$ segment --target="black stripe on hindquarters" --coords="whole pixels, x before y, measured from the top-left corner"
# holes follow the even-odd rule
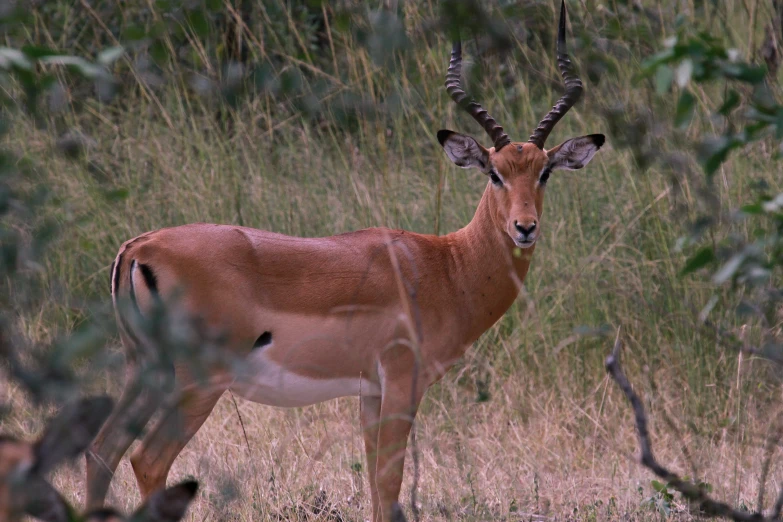
[[[121,305],[119,307],[116,300],[115,304],[118,320],[120,325],[133,344],[140,345],[140,341],[131,328],[123,313]],[[124,252],[118,256],[116,263],[116,271],[114,275],[114,282],[115,294],[119,296],[119,285]],[[135,293],[129,271],[129,277],[130,295],[135,305]]]
[[[253,346],[253,350],[259,349],[269,345],[272,343],[272,336],[271,332],[265,330],[258,338],[255,342]]]
[[[113,287],[115,290],[115,292],[119,292],[119,283],[123,257],[124,253],[121,253],[116,260],[116,270],[114,273],[114,278]]]
[[[154,273],[151,268],[147,264],[143,264],[139,263],[138,266],[141,271],[143,277],[145,282],[151,293],[155,296],[159,295],[157,283],[157,279]]]

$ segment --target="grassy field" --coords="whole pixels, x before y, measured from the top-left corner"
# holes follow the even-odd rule
[[[417,419],[418,499],[423,520],[658,520],[669,507],[672,516],[691,519],[687,506],[654,494],[650,474],[636,462],[636,442],[630,410],[602,367],[619,327],[626,342],[626,368],[649,408],[658,457],[682,473],[710,483],[718,497],[755,509],[766,435],[778,426],[780,384],[767,371],[768,363],[726,351],[697,326],[696,314],[710,297],[710,284],[703,277],[680,277],[684,255],[675,251],[676,239],[688,231],[682,203],[696,205],[695,186],[675,191],[663,172],[639,169],[628,151],[613,144],[613,135],[586,171],[555,173],[548,185],[542,239],[518,302],[428,394]],[[236,110],[231,133],[214,119],[214,106],[177,81],[157,90],[128,89],[125,107],[87,103],[86,110],[58,117],[96,140],[84,161],[72,162],[54,154],[54,125],[34,125],[20,116],[7,139],[13,150],[36,161],[35,173],[59,195],[39,218],[52,217],[67,231],[45,257],[46,298],[38,310],[17,317],[23,333],[42,345],[85,319],[87,303],[106,299],[110,264],[123,240],[151,229],[197,221],[240,224],[300,236],[320,236],[380,225],[444,235],[467,224],[487,182],[480,173],[454,168],[436,143],[435,131],[447,127],[487,141],[478,125],[454,106],[442,86],[450,49],[445,39],[415,40],[396,71],[382,69],[351,36],[333,33],[335,69],[320,72],[336,79],[334,91],[355,94],[372,107],[391,107],[392,92],[402,101],[383,112],[346,120],[326,109],[313,120],[301,119],[268,95],[244,100]],[[193,476],[203,485],[188,520],[365,520],[370,507],[357,399],[341,399],[306,409],[276,410],[226,396],[175,464],[169,480]],[[559,94],[532,80],[536,75],[555,78],[553,56],[514,42],[521,62],[501,65],[497,57],[486,58],[482,83],[473,88],[515,141],[523,141]],[[581,134],[608,132],[602,109],[640,103],[671,112],[674,95],[656,98],[649,82],[633,82],[642,56],[631,40],[613,59],[617,68],[598,82],[586,80],[586,97],[554,131],[550,145]],[[727,207],[737,207],[749,198],[751,177],[765,179],[776,193],[783,190],[783,171],[763,145],[734,156],[719,173],[720,197]],[[759,41],[769,5],[728,1],[724,7],[731,21],[726,37],[747,54]],[[14,407],[1,430],[32,438],[44,417],[11,382],[2,384],[0,396]],[[587,5],[572,4],[573,18],[598,35],[610,31],[610,6]],[[124,460],[114,480],[110,499],[125,510],[139,502],[130,464]],[[662,14],[661,38],[672,33],[675,13],[694,17],[690,2],[645,2]],[[75,503],[84,501],[81,466],[58,473],[53,480]],[[416,28],[438,11],[436,3],[423,0],[404,6],[405,27]],[[711,121],[697,121],[666,141],[672,146],[710,131]],[[769,507],[783,482],[783,469],[774,458],[766,498]],[[92,389],[116,394],[118,372],[93,377]],[[571,54],[584,71],[590,48],[576,38]],[[413,459],[409,458],[403,499],[408,504],[414,477]],[[732,301],[724,295],[714,313],[730,318]],[[700,104],[715,107],[709,92],[701,92]]]

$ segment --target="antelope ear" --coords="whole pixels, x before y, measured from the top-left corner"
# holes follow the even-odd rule
[[[547,151],[549,162],[548,166],[550,170],[566,169],[567,170],[577,170],[582,168],[588,164],[595,154],[605,142],[605,136],[602,134],[593,134],[568,140],[557,146]]]
[[[449,158],[458,166],[462,168],[477,168],[486,173],[491,167],[489,156],[489,150],[478,143],[474,138],[448,130],[440,130],[437,134],[438,140]]]

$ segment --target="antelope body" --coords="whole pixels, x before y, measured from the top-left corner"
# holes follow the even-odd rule
[[[181,367],[174,369],[180,389],[188,391],[178,407],[181,421],[178,437],[163,426],[150,431],[130,458],[143,496],[164,485],[173,461],[209,415],[221,395],[229,389],[249,400],[275,406],[304,406],[342,396],[360,396],[374,522],[389,521],[400,491],[407,440],[416,411],[424,394],[513,303],[527,273],[540,234],[546,181],[553,170],[583,168],[605,141],[602,135],[581,136],[546,151],[543,143],[557,122],[576,101],[582,88],[565,53],[565,10],[562,4],[558,42],[558,62],[567,86],[566,93],[539,125],[528,142],[512,143],[501,127],[475,102],[468,103],[460,85],[461,45],[455,43],[446,83],[449,94],[481,124],[495,143],[491,149],[484,148],[474,138],[444,130],[437,137],[449,158],[461,168],[477,168],[490,178],[472,221],[460,230],[442,237],[378,228],[321,238],[299,238],[231,225],[194,224],[148,232],[123,244],[113,266],[111,280],[112,298],[129,297],[141,316],[150,314],[155,302],[179,293],[179,306],[223,337],[223,350],[242,361],[240,371],[215,364],[206,389]],[[122,413],[132,406],[146,422],[162,398],[136,395],[126,389],[117,409],[97,437],[87,458],[88,504],[102,504],[112,473],[133,439],[121,426]],[[116,306],[122,340],[131,355],[144,349],[145,338]]]

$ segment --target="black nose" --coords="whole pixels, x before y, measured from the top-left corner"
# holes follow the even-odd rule
[[[527,236],[531,234],[535,229],[537,224],[535,221],[531,223],[529,227],[525,227],[516,221],[514,223],[515,227],[522,235]]]

